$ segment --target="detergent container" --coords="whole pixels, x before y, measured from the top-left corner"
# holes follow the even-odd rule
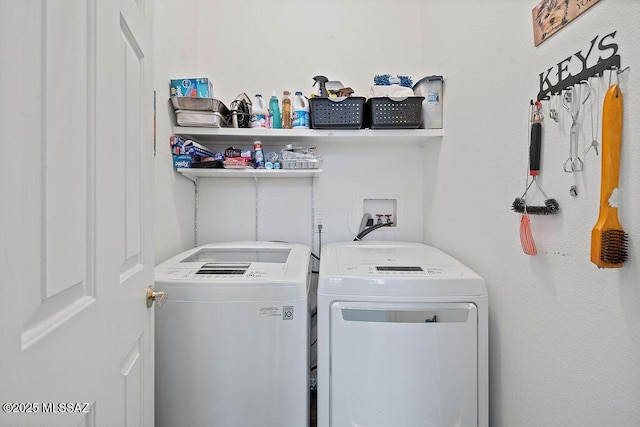
[[[282,128],[282,124],[281,113],[279,105],[279,101],[274,90],[269,103],[270,122],[271,128]]]
[[[297,91],[293,100],[293,119],[292,124],[293,128],[310,128],[309,102],[303,95],[301,91]]]
[[[261,94],[256,94],[253,100],[252,106],[251,123],[251,128],[268,128],[268,115],[267,106]]]

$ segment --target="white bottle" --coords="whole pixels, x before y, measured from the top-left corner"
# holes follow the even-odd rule
[[[251,108],[252,112],[251,115],[251,128],[268,128],[267,118],[268,114],[267,107],[266,103],[260,94],[256,94],[253,100]]]
[[[295,94],[292,105],[293,113],[292,128],[310,128],[309,106],[309,101],[305,98],[299,90]]]

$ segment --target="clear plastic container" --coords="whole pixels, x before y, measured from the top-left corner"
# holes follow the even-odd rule
[[[424,96],[421,121],[420,127],[428,129],[441,129],[443,126],[443,108],[442,104],[443,100],[443,77],[438,75],[434,75],[425,77],[416,83],[413,88],[414,93],[419,96]]]

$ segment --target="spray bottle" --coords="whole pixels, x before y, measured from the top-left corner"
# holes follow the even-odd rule
[[[319,83],[319,89],[318,96],[321,97],[329,97],[329,95],[326,89],[326,84],[328,80],[327,76],[322,76],[321,75],[313,77],[314,82],[313,86],[314,86]]]

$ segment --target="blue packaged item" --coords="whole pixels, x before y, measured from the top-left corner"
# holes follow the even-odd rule
[[[173,167],[174,169],[183,168],[191,168],[192,162],[192,157],[188,155],[174,155],[173,158]]]
[[[186,140],[183,147],[184,149],[184,153],[192,156],[207,157],[213,157],[214,153],[210,151],[206,148],[199,144],[191,140]]]
[[[170,83],[170,96],[196,97],[209,98],[213,98],[213,88],[211,83],[208,78],[188,78],[184,79],[172,79]]]
[[[209,150],[205,147],[190,139],[185,139],[179,136],[175,135],[170,137],[170,142],[172,154],[177,155],[182,154],[186,154],[192,156],[207,157],[211,157],[214,153]]]

